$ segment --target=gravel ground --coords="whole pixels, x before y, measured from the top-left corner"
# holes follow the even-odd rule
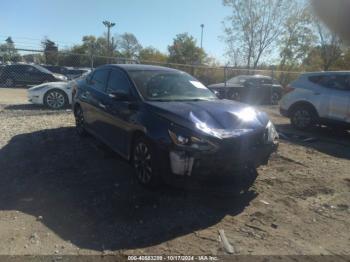
[[[277,107],[263,107],[287,139],[282,140],[278,152],[272,157],[268,165],[258,169],[259,177],[250,191],[243,194],[233,194],[226,192],[202,190],[191,192],[167,186],[156,192],[146,191],[135,182],[129,164],[90,137],[81,140],[75,133],[71,110],[53,111],[26,103],[25,89],[0,89],[0,254],[14,255],[23,254],[35,255],[48,254],[118,254],[140,255],[149,254],[195,255],[208,254],[218,255],[226,253],[218,231],[223,229],[234,250],[234,254],[293,255],[305,254],[310,255],[325,254],[350,255],[350,208],[350,134],[343,132],[336,132],[323,128],[310,133],[297,133],[290,128],[287,120],[279,116]],[[303,142],[304,136],[313,138]]]

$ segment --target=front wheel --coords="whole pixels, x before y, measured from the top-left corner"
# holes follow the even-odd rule
[[[16,86],[15,85],[15,81],[11,78],[7,78],[4,83],[4,86],[8,88]]]
[[[132,160],[133,166],[136,172],[136,177],[139,183],[147,187],[153,188],[159,185],[160,183],[159,167],[156,160],[156,154],[154,149],[150,142],[143,137],[137,138],[134,144]]]
[[[61,109],[68,105],[68,98],[66,94],[63,91],[59,90],[49,90],[44,96],[44,104],[48,107],[52,109]]]
[[[301,130],[305,130],[310,128],[315,124],[316,120],[316,115],[314,111],[311,107],[305,106],[301,106],[294,109],[291,114],[291,124],[297,129]]]
[[[85,129],[85,121],[83,111],[81,107],[79,106],[78,105],[75,109],[74,113],[76,125],[76,130],[79,136],[83,136],[82,137],[87,135],[87,133]]]
[[[280,99],[281,98],[279,93],[275,92],[274,91],[271,95],[270,101],[272,105],[277,105]]]

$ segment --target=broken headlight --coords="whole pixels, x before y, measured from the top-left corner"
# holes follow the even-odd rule
[[[265,138],[265,142],[268,143],[275,143],[278,139],[279,138],[278,133],[275,127],[271,121],[269,121],[266,127]]]
[[[169,130],[169,135],[173,143],[178,146],[186,148],[189,148],[201,150],[212,150],[216,148],[215,144],[211,142],[204,139],[189,135],[185,135],[179,132]]]

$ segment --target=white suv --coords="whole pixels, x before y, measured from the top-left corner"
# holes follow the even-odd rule
[[[282,115],[290,118],[293,126],[298,129],[306,129],[316,124],[326,124],[324,125],[339,124],[350,129],[350,71],[340,71],[338,72],[327,72],[305,73],[300,75],[298,79],[289,84],[286,88],[286,93],[280,101],[280,111]]]

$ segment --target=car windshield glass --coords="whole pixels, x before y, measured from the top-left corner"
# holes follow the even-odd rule
[[[135,71],[128,71],[131,77],[135,83],[137,88],[141,94],[146,100],[155,101],[178,101],[209,100],[216,99],[216,96],[200,82],[188,74],[180,72],[149,70],[139,70]]]
[[[41,66],[37,65],[31,65],[40,71],[48,74],[52,74],[52,72],[45,68]]]
[[[249,77],[241,76],[238,76],[234,77],[228,80],[228,82],[232,83],[233,84],[243,84],[248,78]]]

